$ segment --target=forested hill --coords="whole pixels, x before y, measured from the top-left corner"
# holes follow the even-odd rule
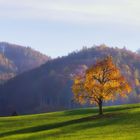
[[[111,48],[104,45],[99,46],[95,46],[91,48],[84,47],[81,51],[73,52],[67,56],[63,57],[53,60],[49,61],[45,64],[40,67],[30,71],[22,74],[9,81],[4,85],[1,86],[0,91],[0,106],[0,115],[8,115],[16,110],[19,114],[28,113],[35,113],[51,111],[62,110],[68,108],[74,108],[79,106],[73,102],[72,91],[71,93],[72,78],[73,74],[78,73],[85,69],[89,66],[93,64],[96,60],[104,57],[108,55],[112,56],[116,65],[121,69],[123,76],[124,74],[131,84],[133,88],[133,92],[128,98],[124,100],[120,99],[114,104],[129,103],[140,102],[139,86],[140,68],[140,55],[125,49],[125,48],[121,49],[117,48]],[[110,102],[109,104],[113,104],[115,103]]]
[[[4,42],[0,42],[0,82],[3,82],[15,76],[16,75],[28,70],[35,68],[46,62],[50,59],[48,56],[44,55],[39,52],[34,50],[29,47],[26,47],[18,45],[8,43]]]

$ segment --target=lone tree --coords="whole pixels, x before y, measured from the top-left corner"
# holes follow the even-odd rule
[[[95,104],[99,106],[99,115],[102,115],[103,113],[102,106],[104,101],[113,100],[115,100],[119,94],[122,97],[126,97],[131,91],[131,87],[127,81],[121,73],[118,67],[113,64],[112,57],[109,56],[102,60],[99,60],[92,66],[86,70],[84,74],[82,74],[74,76],[74,80],[72,88],[72,90],[74,94],[74,99],[78,102],[82,104],[89,102],[91,104]]]

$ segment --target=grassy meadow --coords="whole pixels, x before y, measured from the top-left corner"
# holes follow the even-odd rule
[[[0,117],[0,140],[103,140],[140,140],[140,104],[133,104],[131,105],[125,105],[108,107],[104,107],[104,115],[101,117],[98,116],[98,108],[93,108],[79,109],[67,111],[58,112],[41,114],[34,115],[30,115],[11,117]]]

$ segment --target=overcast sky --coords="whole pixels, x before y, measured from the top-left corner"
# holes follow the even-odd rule
[[[129,49],[134,51],[140,48],[140,0],[0,0],[0,41],[4,41],[18,44],[23,45],[30,46],[35,49],[54,57],[65,55],[74,50],[82,48],[82,46],[87,46],[89,47],[95,44],[99,45],[104,43],[110,46],[117,46],[121,48],[125,46]]]

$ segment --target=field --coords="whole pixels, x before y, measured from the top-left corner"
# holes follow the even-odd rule
[[[140,104],[134,104],[132,105],[125,105],[119,106],[105,107],[104,110],[105,115],[101,117],[97,116],[98,110],[97,108],[90,108],[73,110],[67,111],[50,113],[33,115],[29,115],[13,117],[0,117],[0,140],[103,140],[140,140]]]

